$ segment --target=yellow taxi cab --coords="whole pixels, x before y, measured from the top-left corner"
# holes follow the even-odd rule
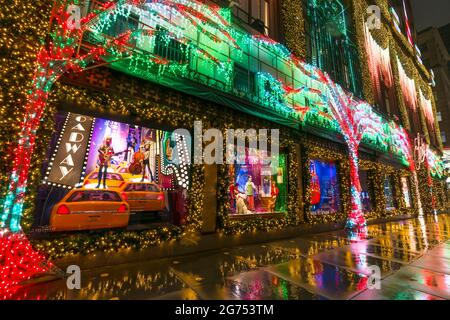
[[[115,170],[115,172],[121,174],[125,181],[134,181],[139,182],[142,178],[142,174],[133,174],[129,172],[129,170],[128,166],[118,166]],[[144,177],[146,179],[148,179],[148,175],[146,173]]]
[[[90,189],[80,188],[69,191],[67,195],[52,208],[50,219],[50,229],[53,231],[64,231],[83,230],[127,227],[130,215],[130,209],[128,204],[117,191],[110,190]]]
[[[124,196],[130,207],[130,212],[147,211],[162,211],[165,206],[165,201],[164,194],[160,187],[156,184],[151,182],[127,182],[121,187],[120,191]]]
[[[107,188],[119,188],[123,186],[125,182],[125,180],[122,174],[121,173],[113,172],[107,172],[106,177],[106,184]],[[83,184],[83,188],[92,189],[96,188],[98,184],[98,171],[93,171],[85,178]],[[103,187],[103,176],[100,185],[100,187]]]

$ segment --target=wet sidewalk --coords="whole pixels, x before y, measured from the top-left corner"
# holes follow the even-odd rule
[[[370,238],[359,242],[351,242],[343,231],[306,235],[291,239],[255,245],[241,246],[180,257],[106,267],[82,271],[81,290],[68,290],[64,279],[38,284],[20,289],[14,298],[19,299],[286,299],[294,300],[299,299],[419,299],[423,300],[440,299],[450,299],[450,214],[435,216],[429,216],[423,219],[412,219],[368,226]],[[367,282],[372,273],[371,266],[378,266],[381,273],[381,289],[367,289]]]

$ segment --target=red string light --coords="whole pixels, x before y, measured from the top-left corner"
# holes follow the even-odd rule
[[[37,274],[41,274],[47,272],[52,266],[52,264],[47,262],[46,258],[42,255],[36,252],[31,245],[26,237],[23,233],[0,232],[0,266],[0,299],[2,300],[11,298],[19,287],[20,283],[31,278]]]

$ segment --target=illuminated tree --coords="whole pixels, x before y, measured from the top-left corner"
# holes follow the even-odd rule
[[[347,219],[346,228],[359,234],[365,234],[366,224],[363,212],[361,200],[361,187],[359,175],[359,162],[358,149],[364,135],[380,136],[380,141],[385,141],[386,137],[384,133],[383,120],[380,116],[373,112],[371,106],[366,103],[355,99],[330,79],[329,75],[317,70],[319,76],[328,88],[328,95],[327,97],[329,108],[333,115],[335,120],[339,123],[340,129],[348,148],[349,155],[350,173],[351,208]]]

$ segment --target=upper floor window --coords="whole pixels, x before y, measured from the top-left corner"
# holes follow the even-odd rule
[[[235,65],[235,69],[234,88],[239,91],[242,92],[252,94],[256,93],[255,92],[255,73],[248,70],[238,65]]]
[[[251,26],[252,28],[265,35],[276,39],[276,13],[276,1],[270,0],[236,0],[235,2],[239,4],[233,7],[233,15],[238,18],[242,22],[246,24]]]
[[[358,96],[362,95],[360,72],[357,48],[353,39],[352,29],[349,22],[348,11],[341,1],[337,0],[333,1],[323,0],[305,0],[306,9],[305,20],[305,27],[307,42],[307,50],[309,62],[329,73],[334,80]]]

